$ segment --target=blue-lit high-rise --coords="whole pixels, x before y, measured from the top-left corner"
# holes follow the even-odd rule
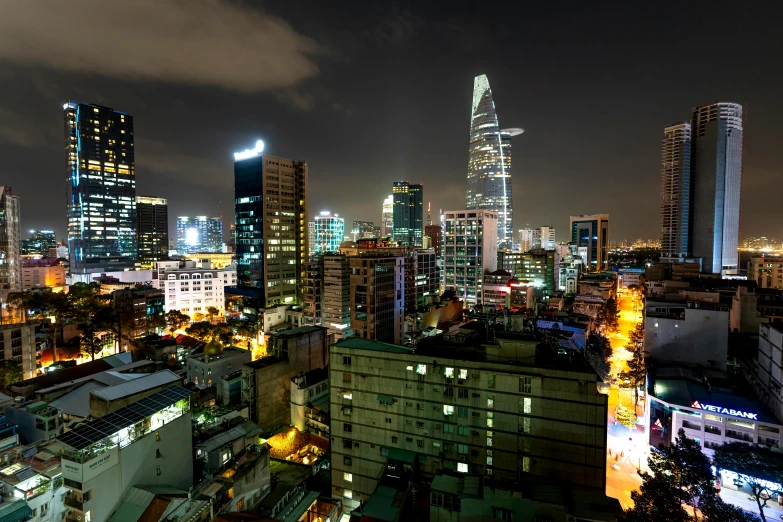
[[[513,209],[511,167],[511,138],[524,132],[518,128],[500,129],[492,93],[486,75],[480,75],[475,78],[472,104],[468,171],[467,180],[467,210],[480,209],[491,210],[497,213],[497,240],[500,245],[511,245],[513,233]]]
[[[73,274],[84,274],[133,267],[137,258],[137,230],[134,137],[133,116],[102,106],[70,101],[64,105],[68,227],[68,243],[70,254],[70,269]]]
[[[222,251],[223,239],[223,228],[222,219],[218,217],[209,218],[205,216],[199,216],[192,218],[185,216],[180,216],[177,220],[177,253],[181,255],[192,253],[213,253]]]
[[[327,211],[323,211],[319,215],[315,217],[314,226],[315,237],[314,244],[314,253],[318,254],[335,253],[339,253],[340,249],[340,245],[343,241],[345,236],[345,228],[344,219]]]
[[[261,309],[280,304],[298,304],[301,299],[301,287],[307,252],[306,190],[308,169],[305,162],[260,154],[264,147],[260,141],[254,149],[235,154],[234,175],[236,238],[237,287],[226,289],[226,296],[230,303],[229,312],[240,312],[252,320],[257,319]]]

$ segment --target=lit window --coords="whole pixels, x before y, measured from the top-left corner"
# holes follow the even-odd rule
[[[444,405],[443,407],[443,411],[444,415],[450,416],[454,414],[454,406],[450,405]]]
[[[455,372],[453,367],[446,367],[444,371],[444,376],[447,378],[454,378]]]
[[[343,494],[344,498],[348,499],[352,499],[352,491],[347,489],[345,489]]]
[[[532,399],[527,397],[523,399],[523,413],[531,413],[532,403]]]
[[[347,482],[352,482],[352,474],[350,473],[344,473],[344,480]]]
[[[459,372],[459,379],[467,379],[468,377],[468,370],[466,369],[460,369]]]
[[[416,367],[416,373],[422,375],[426,375],[427,371],[426,365],[424,364],[417,364]]]
[[[457,470],[458,472],[467,473],[468,471],[468,464],[466,463],[458,463]]]

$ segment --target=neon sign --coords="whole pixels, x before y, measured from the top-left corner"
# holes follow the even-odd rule
[[[706,411],[728,415],[733,416],[745,418],[753,420],[758,420],[757,414],[745,412],[738,410],[724,408],[717,406],[699,403],[698,401],[694,401],[691,405],[692,408],[700,409]]]
[[[235,161],[239,161],[259,156],[264,149],[264,143],[262,140],[258,140],[255,145],[254,149],[247,149],[243,151],[234,153]]]

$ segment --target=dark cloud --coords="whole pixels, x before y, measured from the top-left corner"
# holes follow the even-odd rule
[[[139,0],[118,3],[103,0],[29,1],[5,0],[0,19],[0,60],[44,67],[51,69],[135,80],[199,84],[246,92],[255,92],[285,88],[317,75],[319,70],[313,58],[328,52],[312,39],[298,33],[286,21],[257,9],[247,8],[226,0],[171,1]]]

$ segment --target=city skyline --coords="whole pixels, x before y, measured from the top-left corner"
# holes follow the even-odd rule
[[[330,33],[328,15],[321,24],[297,20],[289,6],[267,15],[251,2],[228,10],[230,15],[249,14],[281,25],[292,40],[312,43],[307,51],[290,50],[304,65],[271,87],[258,77],[206,79],[195,70],[193,76],[132,71],[130,80],[114,67],[86,70],[48,62],[30,50],[15,58],[0,51],[0,58],[19,81],[4,83],[4,100],[0,105],[4,120],[0,136],[1,176],[22,200],[22,229],[54,228],[59,238],[64,238],[66,220],[60,189],[37,195],[38,186],[62,187],[62,149],[58,106],[71,97],[134,114],[136,128],[138,192],[169,199],[172,215],[223,215],[227,229],[232,215],[231,153],[255,139],[265,139],[271,154],[305,159],[320,175],[314,178],[309,214],[320,208],[335,208],[349,220],[379,221],[377,210],[394,179],[416,179],[427,185],[433,209],[460,207],[464,194],[466,105],[470,99],[471,78],[485,72],[492,82],[504,121],[524,124],[527,132],[517,145],[514,180],[515,231],[528,222],[547,223],[565,230],[569,214],[609,211],[615,217],[612,238],[658,235],[660,209],[657,197],[624,199],[625,187],[612,179],[634,171],[632,186],[642,193],[660,193],[660,129],[682,117],[682,109],[725,98],[744,104],[751,115],[744,153],[741,235],[778,235],[773,194],[755,189],[778,180],[775,115],[752,108],[773,105],[770,95],[757,86],[774,79],[776,72],[765,70],[764,81],[739,81],[734,78],[756,79],[757,58],[750,53],[765,31],[751,29],[738,47],[718,40],[717,29],[702,29],[703,37],[718,41],[714,55],[735,60],[738,75],[723,75],[710,60],[693,66],[675,65],[690,81],[662,97],[657,82],[640,82],[669,64],[666,48],[649,48],[656,35],[643,26],[627,48],[645,51],[645,66],[624,69],[629,50],[610,50],[599,70],[605,73],[612,67],[626,71],[618,84],[595,72],[576,87],[547,88],[574,65],[574,60],[594,47],[609,48],[628,30],[615,26],[579,52],[564,51],[581,32],[557,45],[546,32],[567,33],[576,23],[569,19],[555,22],[549,7],[534,13],[541,28],[530,26],[527,38],[519,42],[499,29],[500,42],[509,44],[507,56],[489,56],[489,22],[486,15],[475,20],[474,49],[465,48],[456,36],[476,13],[464,7],[455,8],[449,26],[431,5],[376,12],[359,9],[344,22],[350,27],[367,27],[361,39],[368,49]],[[347,167],[342,161],[348,131],[373,111],[381,123],[358,138],[364,151]],[[213,107],[209,136],[196,136],[192,131],[201,101]],[[420,102],[387,97],[414,75],[419,77]],[[524,55],[522,73],[516,56],[538,39],[551,47],[541,58]],[[379,67],[392,67],[397,73],[388,86],[379,88],[371,78]],[[754,28],[769,22],[742,8],[732,15]],[[678,11],[677,27],[686,26],[704,14],[689,7]],[[344,77],[353,68],[368,68],[359,83],[342,91]],[[375,174],[359,196],[343,187],[357,184],[369,170]],[[420,66],[434,51],[446,56],[432,71]],[[667,14],[634,7],[632,14],[648,15],[651,23]],[[396,62],[414,52],[424,56],[403,66]],[[706,16],[720,18],[728,4],[715,6]],[[633,86],[634,96],[617,96],[616,91]],[[349,57],[350,64],[334,59],[326,50]],[[594,13],[578,13],[600,22],[601,9]],[[601,109],[582,102],[605,99]],[[23,17],[38,9],[32,5],[20,10]],[[526,14],[525,8],[513,8],[510,17]],[[628,111],[634,110],[634,126],[628,126]],[[228,45],[239,45],[231,35],[224,35]],[[444,47],[432,48],[434,34]],[[235,103],[225,92],[239,92]],[[381,53],[382,57],[373,64],[370,55]],[[760,199],[756,205],[746,203],[751,197]],[[378,105],[382,97],[389,102],[385,108]],[[334,129],[323,139],[327,124]],[[24,69],[16,61],[28,60]]]

